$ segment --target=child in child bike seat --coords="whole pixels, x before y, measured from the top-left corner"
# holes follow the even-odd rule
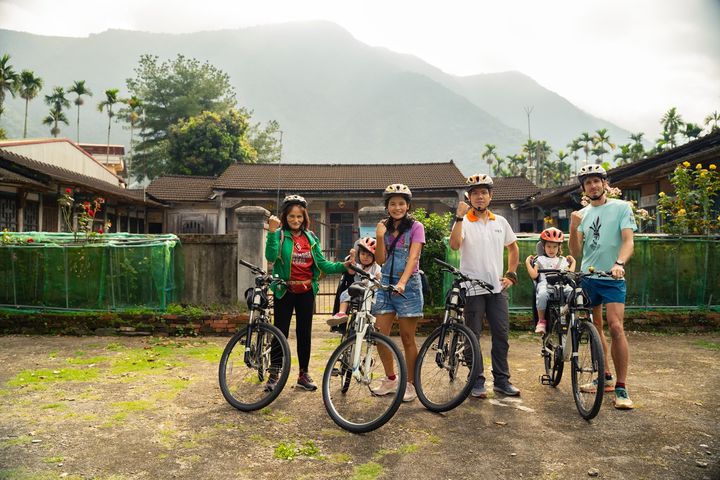
[[[545,318],[545,312],[547,305],[549,293],[547,287],[548,286],[545,274],[539,274],[537,270],[546,269],[553,269],[570,271],[574,271],[576,264],[575,260],[572,256],[562,257],[562,244],[564,240],[564,235],[562,231],[553,227],[543,230],[540,237],[543,247],[544,255],[540,255],[536,257],[528,256],[525,262],[528,273],[533,280],[537,280],[536,293],[536,301],[539,319],[535,329],[535,333],[545,334],[547,327],[547,322]],[[571,292],[571,286],[565,286],[565,295]]]
[[[376,242],[375,238],[369,237],[365,237],[358,240],[355,245],[356,251],[358,251],[360,265],[362,265],[364,271],[377,280],[381,280],[381,268],[375,261],[375,254]],[[340,295],[340,302],[338,312],[327,320],[327,324],[332,326],[341,324],[347,322],[347,312],[349,304],[350,296],[346,288]],[[357,273],[354,278],[355,283],[364,279]]]

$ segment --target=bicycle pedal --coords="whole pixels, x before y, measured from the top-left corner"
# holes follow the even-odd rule
[[[541,375],[539,379],[540,379],[540,383],[543,385],[551,385],[552,383],[551,377],[549,375],[545,374],[546,375]]]

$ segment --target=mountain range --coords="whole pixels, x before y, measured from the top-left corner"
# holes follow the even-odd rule
[[[164,34],[117,30],[111,30],[84,38],[51,37],[0,29],[0,54],[9,53],[14,70],[31,69],[44,80],[43,93],[29,104],[28,137],[49,137],[49,128],[40,124],[49,109],[41,99],[55,86],[69,87],[75,80],[85,80],[94,94],[81,109],[81,142],[105,144],[107,132],[107,116],[95,108],[107,88],[119,88],[123,96],[127,94],[125,80],[133,76],[141,54],[154,54],[165,60],[180,54],[209,62],[227,73],[236,91],[239,106],[254,110],[253,121],[278,120],[283,132],[283,162],[322,163],[343,163],[434,162],[452,159],[466,175],[489,168],[479,157],[486,143],[495,144],[500,155],[518,153],[528,137],[525,106],[532,106],[531,131],[533,139],[545,139],[557,151],[582,132],[607,128],[613,142],[626,143],[629,132],[582,110],[558,94],[547,89],[520,72],[489,73],[463,77],[450,75],[414,56],[396,53],[384,48],[368,46],[337,25],[327,22],[300,22],[238,29],[180,34]],[[0,125],[12,139],[22,137],[25,100],[7,97]],[[129,144],[129,133],[121,124],[112,123],[111,142]],[[66,113],[71,125],[61,127],[61,135],[76,140],[75,105]]]

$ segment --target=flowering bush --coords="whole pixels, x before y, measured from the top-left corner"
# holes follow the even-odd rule
[[[80,204],[75,202],[72,189],[66,188],[64,192],[59,196],[58,201],[66,231],[74,233],[84,233],[87,239],[93,238],[98,234],[103,234],[109,227],[109,221],[104,230],[101,226],[96,233],[93,230],[94,222],[96,217],[100,212],[105,201],[103,197],[96,197],[92,202],[86,201]],[[73,220],[75,212],[77,215],[77,231]]]
[[[675,190],[675,196],[668,195],[663,192],[659,192],[658,209],[665,222],[663,229],[666,233],[685,234],[700,234],[707,235],[720,232],[720,217],[715,207],[720,191],[720,175],[715,164],[710,164],[707,169],[698,164],[693,168],[689,162],[684,162],[674,170],[670,178]]]

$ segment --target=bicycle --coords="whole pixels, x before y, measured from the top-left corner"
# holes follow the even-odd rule
[[[269,322],[272,309],[272,299],[267,293],[272,286],[286,284],[282,279],[268,274],[263,269],[239,259],[240,264],[248,268],[255,274],[255,286],[246,290],[246,298],[249,310],[249,318],[248,325],[232,337],[223,351],[219,366],[219,381],[222,394],[231,405],[239,410],[247,412],[260,409],[270,404],[280,394],[288,379],[290,368],[290,349],[287,340],[281,331]]]
[[[407,372],[404,358],[396,344],[388,337],[375,330],[375,318],[371,313],[372,302],[378,289],[399,293],[393,286],[383,285],[363,271],[359,264],[352,267],[364,279],[350,285],[348,291],[350,298],[347,323],[340,344],[330,356],[323,375],[322,386],[323,401],[328,414],[339,427],[354,433],[364,433],[377,429],[389,421],[400,407],[405,391],[407,379]],[[378,396],[373,391],[385,376],[380,355],[383,350],[389,354],[398,378],[398,388],[392,395]]]
[[[545,316],[547,323],[547,332],[543,335],[541,354],[543,358],[545,374],[540,377],[541,384],[556,387],[561,381],[565,362],[570,362],[573,393],[575,404],[582,418],[589,420],[597,415],[602,404],[605,369],[604,354],[599,334],[593,323],[592,309],[586,305],[586,295],[581,286],[581,279],[593,275],[605,277],[613,277],[609,272],[594,271],[591,267],[590,273],[571,272],[554,269],[539,269],[538,274],[545,274],[550,291]],[[564,290],[567,284],[572,289],[567,295]],[[585,386],[594,384],[600,388],[588,388]]]
[[[451,265],[435,257],[434,261],[443,267],[441,271],[454,275],[453,282],[445,297],[445,310],[442,324],[431,333],[420,348],[415,366],[415,386],[418,399],[428,410],[438,413],[448,411],[460,405],[468,396],[480,372],[480,347],[475,334],[465,323],[463,314],[466,294],[466,287],[476,285],[492,293],[493,286],[481,280],[469,278]]]

